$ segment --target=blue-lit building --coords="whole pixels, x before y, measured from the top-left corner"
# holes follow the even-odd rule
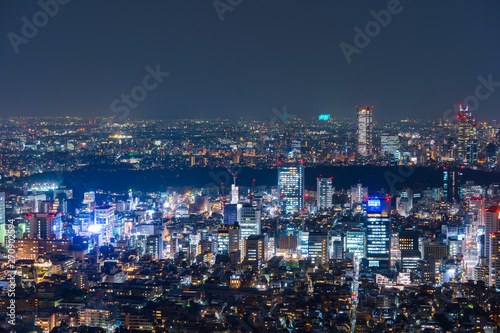
[[[286,164],[281,163],[278,167],[278,187],[279,205],[281,213],[285,215],[289,214],[298,213],[302,211],[304,207],[304,169],[302,163]]]
[[[367,200],[366,242],[367,246],[366,253],[368,266],[384,269],[388,269],[390,262],[390,230],[391,218],[390,214],[391,210],[391,205],[390,198],[384,198],[372,197]]]
[[[223,215],[223,224],[226,225],[233,225],[238,221],[239,217],[239,209],[241,208],[241,204],[233,203],[229,203],[231,204],[227,204],[224,206]]]
[[[333,205],[332,202],[333,189],[332,182],[332,178],[317,178],[317,206],[318,210],[331,209]]]

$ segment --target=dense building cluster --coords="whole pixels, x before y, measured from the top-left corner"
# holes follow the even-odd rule
[[[500,184],[493,182],[479,184],[467,178],[466,169],[496,174],[499,166],[498,142],[499,134],[497,125],[476,122],[467,108],[461,109],[456,122],[439,123],[404,120],[381,125],[373,122],[373,107],[358,107],[358,121],[336,120],[322,115],[319,120],[281,119],[267,122],[214,120],[132,121],[124,123],[74,118],[33,119],[13,118],[1,122],[0,267],[0,327],[7,330],[46,332],[356,332],[497,332],[500,322]],[[132,169],[222,167],[230,165],[275,169],[277,183],[260,185],[258,180],[243,185],[237,182],[238,173],[226,167],[231,184],[222,184],[215,189],[167,187],[167,191],[114,193],[99,185],[83,189],[67,182],[40,183],[28,181],[30,176],[49,171],[67,172],[98,165],[112,168],[128,164]],[[333,174],[316,175],[315,188],[305,188],[305,170],[312,165],[369,165],[395,165],[409,169],[426,164],[439,168],[440,186],[432,188],[410,187],[392,188],[390,178],[385,190],[354,182],[349,188],[339,188]],[[14,299],[15,327],[8,315]]]

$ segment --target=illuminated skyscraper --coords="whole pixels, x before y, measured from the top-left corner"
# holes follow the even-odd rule
[[[458,168],[445,168],[443,171],[443,195],[444,199],[450,202],[456,201],[460,201],[462,197],[463,181],[462,182],[463,174],[462,169]]]
[[[385,132],[380,135],[381,153],[386,159],[391,159],[394,157],[394,153],[400,148],[399,136],[395,133]]]
[[[330,209],[332,206],[332,199],[333,191],[332,182],[332,178],[317,178],[317,207],[319,210]]]
[[[230,253],[240,250],[240,230],[238,225],[224,225],[219,227],[217,231],[217,253],[227,255]]]
[[[500,232],[493,232],[490,234],[491,238],[490,248],[489,267],[489,285],[494,288],[498,291],[500,288]]]
[[[345,239],[345,252],[352,253],[355,259],[360,259],[365,257],[366,249],[366,234],[362,231],[350,231],[352,230],[346,232]]]
[[[373,118],[372,107],[357,107],[357,136],[358,150],[358,154],[364,156],[373,154]]]
[[[95,207],[94,212],[94,225],[91,229],[101,232],[103,236],[105,243],[109,242],[112,235],[112,229],[115,225],[115,212],[116,208],[113,206],[106,205],[103,205]]]
[[[52,213],[48,214],[42,213],[36,213],[32,214],[28,214],[27,217],[29,219],[30,229],[30,238],[47,239],[58,239],[62,238],[62,224],[61,215]]]
[[[477,125],[475,120],[468,108],[468,105],[464,110],[460,104],[460,110],[457,116],[458,120],[458,160],[471,164],[476,163],[477,161],[478,150],[478,146]]]
[[[367,249],[366,253],[369,267],[389,268],[390,254],[390,230],[391,216],[390,218],[391,207],[389,198],[368,198],[367,205],[367,220],[366,227]]]
[[[247,203],[242,206],[240,212],[240,219],[239,223],[240,229],[240,244],[241,254],[244,255],[246,247],[246,240],[252,235],[261,235],[261,210],[257,207]]]
[[[484,243],[485,257],[490,261],[491,252],[490,254],[491,248],[491,238],[493,233],[500,231],[499,210],[495,207],[491,207],[484,212],[485,232],[485,245]]]
[[[351,199],[350,201],[351,205],[351,209],[353,209],[356,205],[360,205],[366,202],[366,199],[368,195],[368,187],[363,187],[362,183],[358,183],[355,187],[351,187]]]
[[[279,206],[282,214],[291,214],[302,211],[304,207],[304,170],[302,162],[297,164],[285,164],[287,165],[280,164],[278,168],[278,184]]]
[[[226,225],[234,225],[239,219],[239,215],[241,207],[241,204],[236,204],[230,203],[232,204],[227,204],[224,206],[223,213],[223,224]]]

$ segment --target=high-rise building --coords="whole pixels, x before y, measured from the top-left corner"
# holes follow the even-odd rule
[[[500,289],[500,232],[494,232],[490,234],[490,246],[489,269],[489,285],[497,289]]]
[[[302,163],[286,164],[280,163],[278,167],[278,187],[279,205],[281,213],[286,215],[287,214],[300,213],[304,207],[304,169]]]
[[[355,187],[351,187],[351,201],[350,199],[351,205],[351,210],[355,205],[359,205],[365,203],[368,196],[368,187],[363,187],[362,184],[358,183]]]
[[[407,189],[401,192],[401,196],[396,199],[396,207],[399,214],[405,217],[410,216],[410,212],[413,207],[413,192],[411,189]]]
[[[240,243],[241,255],[245,254],[245,250],[246,242],[247,238],[253,235],[261,235],[261,210],[257,207],[247,203],[242,205],[240,212],[240,219],[239,223],[240,229]]]
[[[366,249],[366,234],[362,231],[350,231],[352,230],[346,232],[345,239],[345,252],[352,253],[355,259],[360,259],[365,257]]]
[[[387,159],[392,159],[394,155],[394,154],[400,147],[399,137],[396,133],[384,132],[380,134],[381,144],[381,154]]]
[[[218,228],[217,233],[217,254],[222,254],[227,255],[230,253],[240,250],[240,230],[238,224],[234,225],[224,225]]]
[[[266,237],[262,235],[251,235],[246,241],[246,246],[245,259],[250,262],[254,262],[260,265],[266,259],[267,250],[267,246]]]
[[[403,231],[399,232],[399,247],[400,251],[407,250],[413,250],[418,251],[419,249],[419,233],[416,231]]]
[[[223,224],[226,225],[233,225],[239,220],[239,216],[241,207],[241,204],[231,203],[225,205],[223,211]]]
[[[231,187],[231,204],[237,204],[239,200],[239,187],[234,184],[232,184]]]
[[[323,210],[332,208],[332,197],[333,193],[332,178],[317,178],[317,206],[318,210]]]
[[[403,271],[411,270],[412,271],[416,271],[418,267],[418,261],[421,260],[421,253],[419,249],[419,233],[416,231],[401,231],[399,234],[399,247],[401,255],[401,267]]]
[[[103,236],[104,242],[108,243],[112,236],[112,229],[115,225],[115,207],[108,205],[103,205],[94,207],[94,225],[91,229],[95,230],[99,229],[99,231]]]
[[[460,201],[462,197],[463,176],[463,172],[461,168],[445,168],[443,171],[443,195],[444,199],[450,202],[456,201]]]
[[[372,107],[357,107],[357,144],[358,154],[364,156],[373,154],[373,118]]]
[[[491,244],[491,240],[493,233],[500,231],[500,225],[499,210],[495,207],[491,207],[484,212],[485,237],[485,245],[484,243],[485,256],[489,262],[490,256]]]
[[[373,197],[367,199],[367,218],[366,227],[367,249],[367,258],[369,267],[376,267],[385,269],[389,269],[390,259],[390,230],[391,218],[390,213],[391,211],[390,198],[383,198]]]
[[[163,245],[163,238],[161,234],[157,235],[152,235],[147,237],[146,240],[146,254],[152,255],[154,259],[159,260],[164,258]]]
[[[313,262],[319,263],[323,264],[327,262],[328,259],[327,254],[327,238],[328,238],[326,233],[314,232],[310,232],[308,242],[308,249],[309,255]]]
[[[475,120],[468,106],[464,110],[460,104],[460,110],[457,115],[458,121],[458,153],[457,153],[459,161],[468,163],[472,164],[477,162],[478,146],[477,125]]]
[[[27,217],[29,219],[30,231],[30,238],[47,239],[62,239],[62,222],[60,214],[55,214],[35,213],[33,214],[28,214]]]

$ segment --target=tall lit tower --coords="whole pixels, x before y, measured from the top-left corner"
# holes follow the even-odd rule
[[[317,178],[317,207],[319,210],[330,209],[332,206],[332,197],[333,193],[332,178]]]
[[[287,214],[300,213],[304,207],[304,170],[302,162],[300,163],[294,163],[286,164],[280,163],[278,167],[278,185],[279,207],[282,214]]]
[[[471,164],[477,162],[478,146],[477,128],[477,124],[472,114],[469,110],[468,105],[464,110],[460,104],[460,110],[457,116],[458,120],[458,157],[459,161],[463,161]]]
[[[390,241],[391,207],[390,198],[381,198],[375,197],[367,199],[367,215],[366,230],[367,248],[366,255],[369,267],[376,267],[384,269],[389,269],[390,251]]]
[[[373,115],[372,111],[373,107],[366,106],[366,107],[357,107],[357,134],[358,150],[358,154],[365,156],[373,154]]]

